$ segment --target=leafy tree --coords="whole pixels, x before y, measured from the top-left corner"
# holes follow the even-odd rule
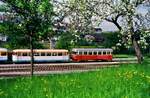
[[[39,36],[47,35],[48,33],[52,31],[52,18],[54,14],[53,11],[53,5],[52,5],[50,0],[0,0],[1,1],[5,3],[9,6],[10,10],[10,14],[13,14],[13,19],[15,20],[11,22],[12,26],[7,28],[8,30],[9,31],[18,32],[19,34],[22,33],[23,37],[27,37],[28,43],[30,43],[31,55],[31,64],[32,66],[31,71],[33,76],[33,62],[34,60],[33,55],[33,51],[35,40],[39,38]],[[18,31],[19,29],[20,33]],[[10,29],[11,27],[11,31]]]

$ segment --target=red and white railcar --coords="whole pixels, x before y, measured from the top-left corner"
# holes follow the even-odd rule
[[[107,49],[99,48],[88,48],[90,49],[84,48],[75,48],[73,49],[72,50],[71,59],[76,62],[83,61],[90,61],[91,60],[96,61],[100,60],[105,61],[112,61],[112,54],[113,50],[112,49],[108,49],[107,47]]]
[[[69,61],[69,57],[68,50],[60,49],[35,49],[33,50],[34,52],[34,61],[37,62],[53,62],[58,61],[67,62]],[[18,50],[13,50],[12,61],[15,62],[29,62],[31,61],[31,57],[30,56],[31,52],[30,49],[16,49]]]

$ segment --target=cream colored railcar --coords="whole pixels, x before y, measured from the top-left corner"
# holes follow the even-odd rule
[[[69,61],[69,57],[68,50],[60,49],[35,49],[33,50],[34,52],[34,61],[37,62],[56,62],[58,61],[65,62]],[[12,58],[13,62],[30,62],[31,60],[31,56],[30,58],[31,51],[28,49],[16,49],[18,50],[13,50],[13,53]]]
[[[0,48],[0,62],[7,61],[8,61],[8,50],[4,48]]]

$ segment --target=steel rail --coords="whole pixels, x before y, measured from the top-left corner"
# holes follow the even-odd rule
[[[106,67],[114,67],[118,66],[122,64],[137,63],[137,61],[120,61],[122,62],[118,61],[120,62],[90,62],[74,63],[53,63],[39,64],[35,64],[34,68],[33,66],[34,72],[34,74],[44,74],[56,72],[60,72],[62,73],[68,71],[77,71],[75,70],[82,71],[90,70],[94,69]],[[4,65],[0,65],[0,77],[5,76],[21,76],[28,75],[26,76],[30,75],[30,64],[6,64]]]

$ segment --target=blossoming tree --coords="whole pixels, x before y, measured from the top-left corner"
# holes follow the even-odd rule
[[[143,20],[137,12],[137,7],[141,5],[145,5],[146,6],[150,5],[150,1],[148,0],[68,0],[64,0],[64,2],[61,2],[61,8],[62,10],[58,12],[61,13],[69,13],[67,14],[63,14],[67,16],[64,17],[69,17],[71,26],[73,29],[74,30],[85,32],[86,32],[87,29],[88,31],[89,32],[92,26],[99,26],[102,20],[106,20],[115,24],[120,31],[120,32],[123,37],[124,43],[126,46],[130,46],[129,45],[134,47],[136,55],[138,59],[138,62],[141,63],[142,59],[141,46],[139,45],[146,45],[145,37],[150,35],[149,34],[142,31],[145,30],[145,24],[141,25]],[[118,20],[121,16],[122,26],[119,22],[118,24]],[[146,19],[146,18],[144,16],[143,18]],[[148,21],[150,19],[148,18],[147,18]]]

